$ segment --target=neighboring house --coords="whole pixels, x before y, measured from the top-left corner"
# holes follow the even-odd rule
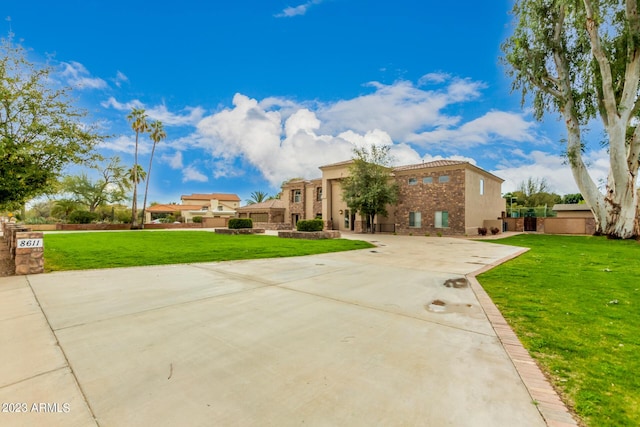
[[[193,217],[198,216],[203,217],[203,219],[216,219],[209,221],[212,226],[225,226],[225,221],[229,218],[235,217],[236,211],[240,204],[240,199],[236,194],[214,193],[209,194],[199,194],[185,195],[181,196],[182,205],[170,205],[161,204],[150,206],[146,211],[145,223],[151,222],[153,218],[163,214],[172,214],[179,213],[182,217],[184,222],[193,222]]]
[[[477,234],[477,227],[497,227],[502,229],[502,222],[505,212],[505,201],[501,195],[502,179],[465,161],[441,160],[419,164],[395,167],[391,171],[391,178],[399,185],[399,202],[387,208],[388,217],[375,217],[375,231],[394,232],[402,234],[435,234],[452,235]],[[295,180],[284,183],[282,189],[282,199],[287,208],[285,215],[293,227],[299,219],[323,218],[327,229],[359,231],[367,230],[367,224],[360,217],[353,214],[342,199],[341,180],[349,175],[351,160],[320,167],[322,178],[310,180]]]
[[[555,204],[552,209],[552,210],[556,212],[556,216],[559,218],[594,218],[593,214],[589,206],[584,203],[579,204]]]

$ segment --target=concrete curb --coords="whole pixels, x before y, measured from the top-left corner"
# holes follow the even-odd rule
[[[529,354],[489,296],[475,277],[501,264],[517,257],[527,252],[529,248],[525,248],[520,251],[482,268],[466,276],[472,289],[498,337],[527,389],[538,410],[549,427],[575,427],[580,426],[573,417],[566,406],[534,360]]]

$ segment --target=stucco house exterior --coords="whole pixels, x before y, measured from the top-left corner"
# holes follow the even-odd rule
[[[199,216],[208,221],[211,226],[224,226],[229,218],[236,217],[236,210],[240,204],[240,199],[236,194],[216,193],[209,193],[205,194],[181,195],[181,204],[159,204],[147,208],[145,215],[145,223],[151,222],[154,214],[180,213],[185,223],[193,222],[193,217]]]
[[[387,207],[388,217],[376,217],[374,226],[377,231],[419,235],[430,234],[454,235],[477,234],[477,227],[497,227],[501,230],[506,206],[501,194],[502,179],[468,162],[448,160],[440,160],[431,162],[395,167],[390,170],[391,177],[399,186],[398,203]],[[294,180],[286,182],[282,187],[282,200],[286,206],[285,218],[294,228],[297,220],[319,218],[325,220],[325,229],[348,231],[365,231],[368,225],[358,216],[353,214],[342,199],[341,180],[348,176],[352,160],[343,162],[321,166],[322,177],[310,180]]]

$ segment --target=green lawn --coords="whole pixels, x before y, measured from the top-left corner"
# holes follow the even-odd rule
[[[588,426],[639,426],[640,421],[640,244],[635,241],[617,241],[599,237],[579,237],[540,235],[520,235],[497,241],[501,243],[532,248],[529,252],[480,276],[479,280],[532,355],[537,359],[565,400]]]
[[[260,235],[219,235],[211,232],[193,231],[134,231],[132,232],[110,232],[88,233],[81,232],[45,234],[44,241],[45,271],[73,270],[154,265],[219,261],[298,256],[374,247],[367,242],[343,239],[309,240],[289,239]]]

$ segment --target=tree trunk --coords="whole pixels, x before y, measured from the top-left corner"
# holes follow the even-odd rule
[[[137,197],[138,177],[137,173],[138,163],[138,136],[139,132],[136,130],[135,150],[134,157],[133,183],[133,188],[132,211],[132,215],[131,228],[133,229],[137,228]]]
[[[141,228],[144,228],[146,212],[146,207],[148,191],[149,182],[151,173],[152,163],[153,158],[156,146],[156,144],[154,140],[151,154],[149,163],[149,167],[147,173],[145,185],[145,190],[143,203],[142,214],[142,219]]]
[[[639,233],[638,213],[637,209],[638,203],[638,196],[635,190],[635,182],[630,182],[622,195],[614,193],[611,197],[605,197],[605,205],[606,225],[602,231],[603,233],[612,238],[628,239],[637,237]]]

